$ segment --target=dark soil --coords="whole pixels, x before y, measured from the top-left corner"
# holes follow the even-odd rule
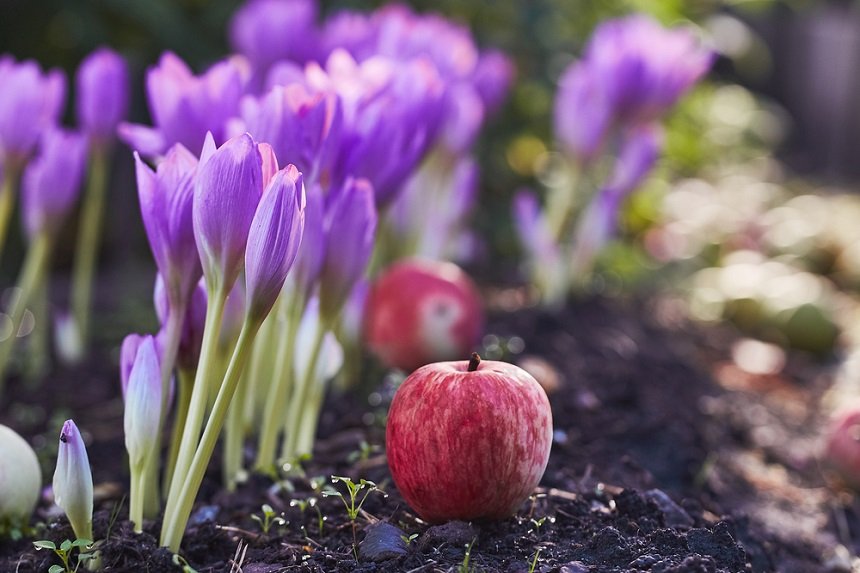
[[[483,354],[519,362],[542,360],[541,380],[549,387],[556,431],[552,455],[540,488],[513,518],[500,522],[428,527],[409,510],[393,485],[382,454],[384,414],[394,389],[392,378],[368,374],[368,380],[384,380],[369,397],[356,392],[331,396],[321,423],[321,437],[314,458],[279,482],[254,474],[233,494],[221,490],[216,464],[204,485],[181,551],[188,564],[199,572],[273,573],[283,571],[435,572],[460,571],[470,542],[469,567],[486,572],[527,572],[538,553],[535,571],[559,573],[645,571],[656,573],[766,571],[799,572],[851,570],[847,555],[860,550],[860,506],[850,497],[827,488],[815,458],[820,399],[830,384],[827,366],[791,355],[783,374],[762,376],[746,373],[731,361],[730,347],[737,337],[730,329],[693,327],[677,317],[670,304],[595,300],[576,303],[557,313],[525,308],[495,313],[490,321]],[[170,553],[157,547],[157,526],[151,523],[143,535],[132,534],[123,499],[128,485],[114,347],[97,361],[50,377],[40,388],[13,380],[0,411],[0,421],[18,429],[34,444],[42,460],[47,484],[53,471],[56,435],[65,417],[73,416],[86,435],[97,491],[96,532],[105,572],[180,571]],[[310,478],[335,474],[375,480],[387,495],[372,493],[354,527],[336,498],[321,498]],[[25,541],[0,541],[0,572],[44,572],[54,560]],[[73,534],[46,501],[36,513],[43,525],[35,536],[60,541]],[[264,534],[252,516],[267,502],[289,522]],[[508,290],[493,297],[500,306],[516,307],[522,294]],[[289,504],[315,496],[325,521],[320,532],[318,512]],[[363,439],[374,447],[356,457]],[[399,536],[418,535],[408,545]]]

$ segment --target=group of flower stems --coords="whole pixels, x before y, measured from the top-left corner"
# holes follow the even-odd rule
[[[59,353],[67,362],[76,362],[83,358],[90,331],[90,310],[97,257],[100,246],[106,191],[117,123],[124,118],[128,96],[128,74],[124,60],[112,50],[100,49],[87,56],[76,74],[77,130],[62,128],[58,122],[66,102],[66,80],[62,72],[55,70],[44,72],[32,61],[16,62],[11,56],[0,57],[0,159],[0,256],[7,257],[6,247],[16,203],[20,195],[21,224],[28,246],[17,281],[5,308],[6,318],[0,342],[0,395],[8,365],[18,340],[30,332],[27,374],[37,378],[48,369],[50,321],[49,290],[50,267],[60,233],[77,203],[85,178],[87,187],[81,203],[73,263],[70,299],[71,315],[57,313]],[[30,308],[35,323],[31,329],[24,329],[25,313]]]

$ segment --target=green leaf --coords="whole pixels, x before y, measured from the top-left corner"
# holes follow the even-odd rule
[[[66,571],[64,567],[54,564],[56,565],[51,565],[48,570],[48,573],[63,573]]]
[[[60,548],[61,551],[68,552],[72,547],[72,543],[70,540],[66,539],[61,543]]]
[[[268,504],[263,504],[262,506],[262,510],[265,515],[272,515],[275,513],[272,507]]]
[[[91,546],[93,543],[93,541],[88,539],[77,539],[73,541],[71,545],[74,547],[85,548]]]
[[[54,542],[47,540],[41,540],[33,542],[33,544],[37,550],[45,549],[56,550],[56,546]]]

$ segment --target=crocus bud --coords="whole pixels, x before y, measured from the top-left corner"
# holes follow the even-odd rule
[[[139,469],[153,452],[159,429],[162,394],[162,384],[159,359],[154,338],[148,335],[143,337],[135,357],[129,378],[125,402],[124,420],[125,442],[131,467]]]
[[[188,302],[177,352],[176,363],[179,368],[185,370],[194,370],[197,366],[202,346],[202,342],[207,306],[207,295],[204,282],[200,280],[194,288]],[[164,283],[159,274],[157,278],[154,293],[154,299],[157,315],[162,326],[165,324],[170,310],[164,287]]]
[[[135,152],[138,191],[141,212],[150,247],[160,275],[165,280],[168,299],[175,305],[184,304],[203,273],[195,239],[192,219],[195,175],[197,170],[197,158],[180,144],[175,144],[168,152],[154,173]]]
[[[87,158],[87,141],[82,135],[56,128],[51,128],[43,133],[39,155],[27,167],[24,173],[22,184],[22,217],[27,234],[31,240],[41,233],[56,233],[64,221],[79,195]]]
[[[262,194],[263,187],[262,158],[258,146],[249,135],[245,134],[229,140],[222,146],[209,154],[205,145],[198,171],[194,190],[193,213],[193,228],[206,282],[210,288],[220,285],[228,289],[234,284],[242,268],[249,230]]]
[[[496,112],[504,102],[516,74],[515,67],[509,58],[499,51],[489,50],[480,55],[472,80],[475,87],[480,95],[488,115]]]
[[[80,127],[98,145],[114,140],[117,125],[126,118],[129,98],[129,74],[125,60],[118,53],[106,48],[99,48],[88,56],[81,64],[76,75],[77,99],[77,116]]]
[[[145,337],[142,335],[134,333],[129,333],[123,340],[120,351],[120,375],[122,395],[124,402],[127,395],[127,390],[133,365],[141,344]]]
[[[607,186],[620,195],[626,195],[634,190],[651,170],[658,159],[663,146],[663,128],[658,124],[644,124],[632,127],[624,133],[620,153],[617,159]]]
[[[38,501],[42,482],[41,470],[35,453],[28,443],[12,429],[0,424],[0,522],[15,525],[23,525],[27,523]]]
[[[43,132],[50,127],[56,125],[65,101],[66,89],[65,76],[58,70],[52,70],[43,74],[38,64],[33,61],[16,62],[11,56],[2,56],[0,60],[0,118],[0,155],[10,160],[20,162],[25,160],[29,157]]]
[[[301,175],[292,164],[275,174],[264,192],[250,229],[245,256],[245,271],[247,306],[249,316],[261,320],[268,314],[282,289],[288,272],[295,259],[301,242],[304,223],[305,195]]]
[[[562,74],[555,100],[554,113],[555,134],[567,153],[580,162],[587,163],[596,157],[602,149],[613,120],[612,111],[608,97],[601,89],[593,77],[593,73],[583,62],[575,62]]]
[[[53,479],[53,491],[56,504],[63,509],[78,539],[93,540],[92,525],[93,501],[93,481],[86,448],[79,431],[73,420],[66,420],[60,434],[57,464]]]
[[[373,251],[377,221],[377,214],[374,203],[374,194],[372,186],[365,180],[348,179],[333,199],[326,218],[327,252],[320,280],[320,300],[321,316],[331,325],[336,320],[342,307],[357,281],[362,277]]]
[[[565,295],[568,285],[568,275],[565,261],[562,256],[562,252],[551,231],[536,196],[530,191],[520,191],[514,196],[513,207],[513,217],[519,240],[527,254],[529,270],[533,280],[540,290],[545,302],[553,304],[560,303]]]
[[[318,184],[306,189],[306,206],[304,212],[304,226],[301,244],[290,274],[290,279],[298,292],[304,297],[308,297],[315,286],[320,275],[325,258],[326,244],[326,235],[324,225],[325,210],[323,192]]]

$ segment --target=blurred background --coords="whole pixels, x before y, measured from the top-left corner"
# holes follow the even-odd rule
[[[473,223],[486,243],[474,265],[487,281],[517,282],[519,250],[510,215],[511,196],[523,186],[544,190],[560,183],[552,130],[553,99],[559,74],[579,53],[597,22],[633,11],[649,12],[666,25],[692,21],[721,54],[710,76],[681,104],[670,120],[667,151],[660,168],[626,205],[621,236],[603,253],[592,289],[597,294],[618,294],[640,290],[668,289],[681,295],[692,316],[704,320],[730,320],[755,337],[827,356],[839,341],[853,347],[860,274],[860,204],[857,194],[860,163],[854,155],[860,141],[860,106],[855,95],[860,84],[860,11],[854,1],[585,0],[413,0],[406,3],[421,11],[433,10],[470,26],[481,47],[498,47],[515,60],[518,78],[507,104],[484,130],[479,148],[482,196]],[[70,76],[86,54],[100,45],[111,45],[129,59],[134,77],[132,121],[149,124],[141,79],[163,50],[173,50],[198,72],[227,53],[226,23],[240,3],[235,0],[37,0],[0,0],[0,51],[64,68]],[[113,176],[103,268],[119,277],[118,292],[107,293],[121,312],[132,312],[129,292],[148,299],[150,286],[135,270],[152,268],[137,209],[130,154],[120,150]],[[323,15],[341,8],[374,9],[381,1],[321,1]],[[10,255],[0,269],[3,277],[12,277],[21,262]],[[69,260],[61,252],[60,273]]]

